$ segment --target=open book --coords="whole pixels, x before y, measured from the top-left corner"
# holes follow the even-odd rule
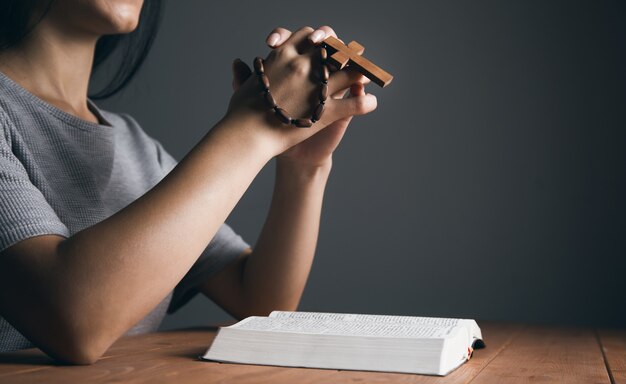
[[[439,375],[446,375],[470,358],[474,347],[484,347],[480,328],[474,320],[463,319],[351,314],[273,311],[269,317],[249,317],[231,326],[220,328],[211,346],[203,357],[207,360],[251,364],[334,369],[380,371]]]

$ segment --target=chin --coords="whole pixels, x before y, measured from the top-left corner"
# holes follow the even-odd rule
[[[121,34],[132,32],[137,27],[144,0],[58,0],[53,3],[50,16],[55,18],[66,26],[77,30],[77,32],[83,32],[96,35]]]
[[[118,34],[131,32],[136,29],[139,21],[143,0],[101,0],[102,2],[109,3],[109,7],[100,15],[103,17],[103,21],[110,33]]]

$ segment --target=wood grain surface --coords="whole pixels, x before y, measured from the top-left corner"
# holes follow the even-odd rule
[[[57,365],[37,349],[32,349],[0,354],[0,383],[101,383],[105,382],[152,383],[168,382],[187,383],[386,383],[528,383],[532,382],[553,383],[626,383],[626,330],[598,330],[579,328],[525,326],[516,324],[480,322],[487,348],[476,350],[470,361],[445,377],[373,372],[296,368],[215,363],[198,360],[214,338],[216,329],[208,327],[124,337],[114,344],[103,358],[91,366],[67,366]]]
[[[599,330],[597,333],[599,342],[602,349],[607,367],[613,383],[618,384],[626,384],[626,330]]]

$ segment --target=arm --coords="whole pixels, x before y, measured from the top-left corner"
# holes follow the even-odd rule
[[[44,351],[57,359],[74,363],[92,363],[121,335],[142,318],[174,288],[209,242],[256,175],[269,159],[318,132],[331,122],[340,118],[373,110],[376,104],[373,97],[328,102],[326,115],[316,126],[306,130],[287,129],[269,117],[258,90],[258,84],[250,79],[234,95],[226,115],[161,182],[137,200],[109,218],[66,239],[58,236],[40,236],[21,241],[0,253],[0,313],[19,331]],[[307,78],[308,71],[293,72],[311,65],[312,54],[299,54],[294,47],[312,30],[304,29],[293,35],[292,40],[268,57],[266,71],[272,76],[275,94],[292,95],[284,105],[294,110],[306,104],[309,92],[315,86]],[[341,90],[354,81],[354,77],[344,70],[333,74],[328,88]]]
[[[272,155],[272,146],[265,146],[256,138],[236,128],[242,122],[222,121],[203,139],[175,169],[154,188],[115,215],[66,239],[58,236],[40,236],[23,241],[4,251],[0,260],[0,309],[4,317],[22,333],[44,351],[57,359],[77,363],[92,363],[122,334],[140,320],[165,297],[182,278],[211,239],[257,173]],[[233,159],[229,152],[232,147],[242,148],[245,154]]]
[[[209,279],[198,289],[234,316],[240,318],[252,315],[266,315],[273,310],[295,310],[300,300],[311,266],[315,251],[318,233],[323,194],[332,162],[332,154],[340,142],[351,120],[349,116],[334,122],[322,131],[285,151],[278,157],[274,193],[269,213],[255,249],[244,253],[241,258],[216,276]],[[368,80],[357,74],[355,80],[350,87],[349,97],[355,99],[365,95],[363,84]],[[278,46],[290,36],[292,32],[278,27],[268,36],[268,44],[274,34],[274,46]],[[240,62],[234,62],[235,86],[250,74],[249,68]],[[331,27],[324,26],[319,29],[325,35],[337,36]],[[342,99],[346,89],[336,88],[333,99]]]
[[[266,315],[273,310],[296,310],[313,261],[317,240],[324,189],[331,167],[331,161],[319,166],[304,166],[288,160],[277,160],[275,187],[269,213],[258,241],[252,253],[246,255],[214,278],[208,280],[200,289],[205,294],[238,319],[253,315]]]

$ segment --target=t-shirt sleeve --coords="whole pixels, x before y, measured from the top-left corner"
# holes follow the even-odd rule
[[[69,237],[71,232],[61,221],[40,190],[31,182],[27,171],[23,164],[13,153],[9,133],[10,122],[1,109],[0,112],[0,252],[19,242],[28,238],[41,235],[52,234]]]
[[[167,313],[173,313],[194,297],[198,292],[198,286],[210,277],[215,275],[228,265],[236,260],[246,249],[250,247],[231,227],[224,223],[220,227],[211,241],[188,272],[175,288],[172,299]],[[157,148],[157,153],[164,175],[168,173],[176,166],[177,162],[163,147],[158,141],[154,140]]]

